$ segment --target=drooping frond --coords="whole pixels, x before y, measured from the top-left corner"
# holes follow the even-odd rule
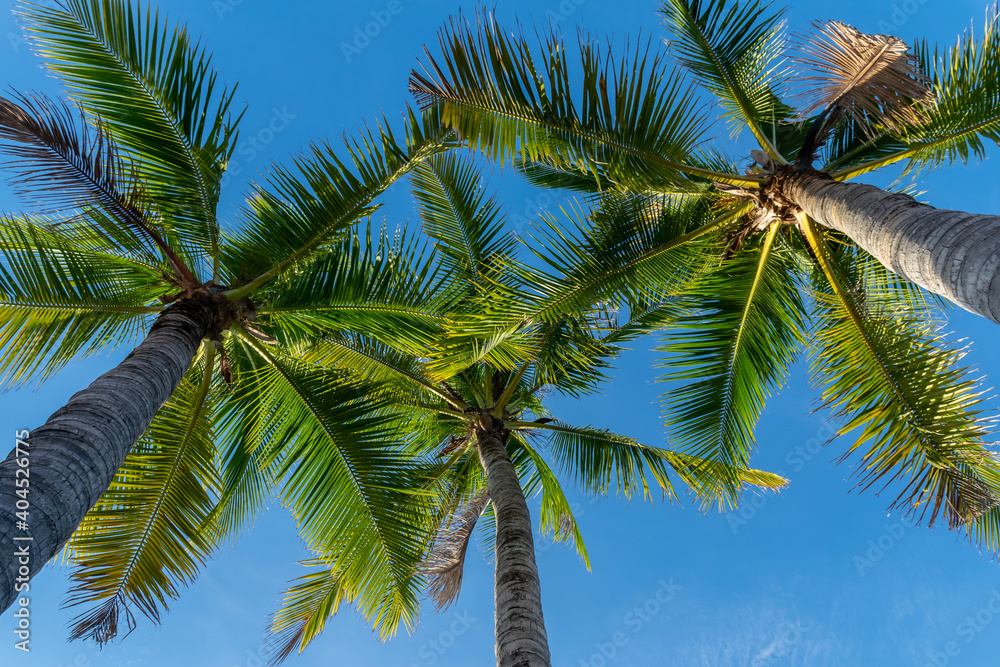
[[[721,462],[696,457],[672,450],[659,449],[660,454],[669,464],[674,472],[686,483],[700,503],[701,509],[706,511],[713,507],[721,511],[735,508],[740,499],[733,489],[743,490],[748,485],[760,490],[778,491],[788,485],[788,480],[776,474],[754,469],[731,466]]]
[[[469,499],[448,516],[443,523],[435,538],[431,552],[421,567],[428,579],[427,588],[429,597],[433,600],[438,611],[443,611],[453,604],[461,590],[466,553],[476,524],[489,501],[489,494],[484,491],[475,497]]]
[[[665,499],[676,500],[678,496],[670,479],[670,471],[677,473],[706,506],[713,504],[735,506],[736,498],[746,483],[768,489],[778,489],[787,482],[777,475],[701,459],[669,450],[643,445],[630,438],[592,427],[575,427],[556,421],[548,424],[519,423],[517,427],[552,432],[549,447],[560,469],[573,478],[585,492],[603,496],[613,491],[628,498],[641,490],[644,499],[653,499],[649,474],[660,488]]]
[[[233,233],[223,252],[225,267],[244,295],[257,289],[296,263],[307,259],[320,248],[338,238],[350,225],[375,211],[374,200],[418,163],[454,144],[452,133],[441,124],[439,115],[433,111],[420,114],[407,110],[405,138],[400,141],[385,119],[374,127],[366,127],[356,135],[342,138],[347,157],[338,156],[330,144],[314,144],[305,155],[295,159],[295,170],[279,166],[272,170],[266,186],[256,186],[250,197],[243,226]]]
[[[90,637],[102,645],[118,635],[120,619],[125,618],[130,631],[134,626],[132,605],[156,623],[169,601],[178,597],[180,589],[192,583],[216,544],[214,538],[200,530],[218,498],[220,483],[214,463],[215,449],[211,416],[222,384],[213,382],[214,354],[203,354],[203,363],[190,371],[129,454],[113,482],[75,532],[66,550],[75,566],[66,606],[93,605],[77,617],[70,638]]]
[[[415,622],[419,583],[413,575],[421,558],[422,528],[417,507],[420,497],[417,469],[401,435],[395,434],[386,420],[384,400],[378,398],[380,393],[340,373],[308,366],[241,333],[241,337],[263,362],[257,370],[243,374],[239,388],[245,404],[252,402],[256,423],[245,432],[263,440],[244,444],[244,452],[265,451],[264,465],[279,459],[280,498],[292,512],[308,545],[336,568],[346,598],[385,637],[394,633],[401,621],[410,629]]]
[[[692,300],[691,308],[665,335],[660,351],[666,355],[662,365],[669,369],[662,379],[682,383],[665,394],[665,423],[670,437],[684,453],[746,469],[755,444],[754,429],[768,396],[781,386],[802,345],[806,313],[795,284],[788,279],[796,273],[795,262],[780,238],[780,223],[774,223],[763,240],[742,250],[696,283],[684,294]]]
[[[659,183],[685,181],[684,172],[725,179],[720,175],[685,166],[688,154],[702,136],[704,116],[697,108],[693,94],[677,74],[666,69],[663,55],[650,53],[648,48],[627,49],[618,63],[595,43],[580,36],[581,62],[571,64],[564,42],[553,34],[541,45],[542,54],[534,54],[524,37],[502,29],[489,13],[482,13],[474,26],[459,16],[440,32],[441,62],[427,52],[424,72],[412,71],[409,87],[422,105],[443,105],[442,120],[455,129],[469,146],[503,162],[519,158],[531,161],[542,159],[594,173],[597,168],[619,187],[646,188]],[[582,67],[581,89],[574,92],[569,72]]]
[[[106,126],[100,125],[93,130],[75,119],[68,105],[37,95],[33,97],[20,97],[16,102],[0,97],[0,139],[5,140],[0,149],[18,159],[10,165],[17,172],[14,182],[22,195],[40,203],[48,211],[83,209],[82,221],[89,218],[87,210],[98,207],[119,225],[115,238],[133,253],[144,251],[143,245],[155,245],[169,262],[177,278],[191,285],[198,283],[182,259],[165,243],[148,208],[142,186],[136,179],[136,168],[122,160]],[[100,228],[99,218],[93,221]]]
[[[772,160],[780,160],[780,147],[773,144],[779,123],[788,123],[793,111],[778,96],[782,75],[781,57],[784,44],[784,27],[781,10],[773,10],[770,4],[755,0],[744,3],[719,0],[666,0],[659,11],[671,33],[668,44],[678,60],[695,74],[704,86],[719,98],[734,136],[744,127],[748,127]]]
[[[0,386],[17,386],[33,378],[42,381],[58,371],[72,360],[138,340],[148,320],[161,309],[155,299],[164,292],[165,284],[161,275],[153,268],[119,256],[84,248],[55,229],[31,220],[0,218],[0,376]]]
[[[233,90],[219,92],[217,76],[205,51],[192,41],[185,28],[171,28],[155,11],[143,10],[126,0],[67,0],[63,3],[41,4],[20,1],[17,11],[30,37],[49,69],[61,77],[77,104],[100,122],[125,154],[136,160],[136,175],[153,201],[179,252],[196,273],[202,261],[217,254],[218,226],[215,216],[221,177],[235,146],[235,129],[229,113]]]
[[[545,534],[551,533],[555,542],[571,542],[589,571],[591,566],[588,552],[572,508],[557,477],[541,455],[530,443],[527,437],[528,433],[516,432],[512,435],[531,458],[534,465],[534,479],[529,478],[524,485],[529,488],[537,485],[540,489],[540,518],[539,529]]]
[[[794,60],[812,74],[799,77],[804,89],[801,95],[803,103],[802,114],[808,115],[817,110],[837,108],[846,112],[860,128],[875,136],[877,126],[898,130],[903,127],[920,125],[926,118],[925,107],[933,104],[933,96],[929,88],[930,80],[904,42],[896,37],[884,35],[867,35],[844,23],[834,21],[816,25],[820,34],[803,47],[802,54]]]
[[[269,639],[268,664],[275,665],[280,664],[296,650],[300,652],[322,632],[328,619],[337,613],[342,603],[350,601],[351,594],[340,569],[323,559],[312,559],[301,563],[313,571],[296,579],[293,586],[285,593],[282,608],[272,617],[271,628],[273,633]]]
[[[1000,492],[996,485],[999,463],[982,442],[988,429],[977,408],[981,400],[977,385],[958,364],[964,353],[950,348],[934,323],[901,307],[889,312],[866,300],[857,279],[831,249],[813,223],[803,218],[802,227],[819,267],[812,286],[817,308],[817,326],[810,339],[813,352],[811,371],[828,407],[845,422],[837,433],[845,434],[859,428],[857,439],[845,455],[860,453],[859,482],[862,487],[900,485],[901,490],[891,506],[932,523],[943,514],[951,528],[971,524],[997,502]]]

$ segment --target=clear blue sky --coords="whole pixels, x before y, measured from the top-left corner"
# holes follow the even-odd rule
[[[943,528],[912,528],[885,513],[891,498],[851,492],[850,467],[832,464],[847,443],[837,442],[817,452],[826,432],[800,363],[782,394],[771,401],[759,427],[757,466],[790,476],[791,488],[730,515],[703,515],[690,507],[624,503],[611,498],[592,504],[576,495],[579,518],[594,564],[589,573],[569,549],[539,539],[538,557],[552,658],[558,667],[646,665],[979,666],[997,664],[1000,647],[1000,571],[991,560]],[[236,152],[240,173],[232,177],[222,208],[222,217],[231,217],[247,179],[273,161],[284,161],[314,138],[332,137],[383,111],[394,117],[407,99],[406,78],[422,43],[434,41],[436,29],[461,3],[387,1],[265,3],[246,0],[162,0],[160,8],[204,38],[224,82],[241,82],[237,100],[248,104],[241,137],[259,141]],[[70,611],[59,609],[68,584],[63,572],[51,566],[32,582],[32,654],[15,651],[11,611],[0,617],[0,665],[254,667],[267,618],[306,554],[287,515],[277,506],[234,548],[220,552],[156,627],[142,618],[133,635],[103,650],[66,639]],[[468,562],[463,594],[451,611],[439,616],[428,610],[415,633],[381,645],[352,610],[343,611],[306,653],[286,664],[405,667],[487,665],[493,661],[492,567],[477,552]],[[909,41],[918,36],[947,44],[973,23],[982,26],[985,0],[844,0],[834,3],[797,3],[788,12],[791,29],[803,32],[813,19],[841,19],[867,32],[892,32]],[[576,402],[557,398],[550,401],[555,414],[568,421],[610,428],[655,445],[666,443],[660,423],[652,338],[625,357],[603,395]],[[578,24],[598,34],[662,36],[653,1],[518,0],[501,2],[501,16],[544,25],[547,12],[558,13],[569,37]],[[65,400],[124,355],[119,353],[78,363],[38,391],[22,390],[0,398],[0,430],[12,446],[14,430],[38,425]],[[922,182],[922,199],[940,207],[1000,214],[995,160],[933,173]],[[9,13],[0,13],[0,59],[5,87],[57,91],[23,43]],[[994,386],[1000,373],[997,327],[953,309],[948,327],[971,344],[970,358]],[[563,200],[534,193],[506,174],[494,173],[491,183],[519,216],[537,204],[557,206]],[[374,13],[392,18],[364,48],[347,54],[343,48]],[[390,223],[414,216],[409,196],[403,189],[389,197]],[[0,209],[21,208],[5,188],[0,188]]]

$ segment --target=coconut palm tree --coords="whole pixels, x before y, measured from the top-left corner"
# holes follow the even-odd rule
[[[617,71],[593,43],[583,43],[584,91],[571,102],[568,62],[555,37],[546,44],[544,58],[533,57],[525,40],[498,35],[489,18],[470,31],[458,21],[442,35],[444,69],[428,59],[429,73],[413,72],[410,88],[426,102],[447,101],[448,123],[468,131],[467,140],[497,155],[548,159],[603,174],[609,183],[631,187],[658,187],[667,182],[714,181],[750,205],[761,231],[769,219],[799,226],[814,224],[843,233],[899,275],[969,310],[1000,323],[1000,265],[994,256],[1000,225],[998,217],[936,210],[901,194],[843,181],[900,162],[908,172],[984,155],[984,142],[997,142],[1000,54],[997,11],[990,10],[982,37],[962,36],[955,46],[937,50],[921,42],[913,53],[896,37],[867,35],[837,21],[818,26],[817,36],[789,54],[779,11],[758,0],[666,0],[660,10],[668,28],[671,56],[717,99],[734,134],[747,127],[760,146],[758,167],[750,173],[704,169],[690,155],[709,127],[679,75],[658,55],[640,72]],[[615,73],[620,84],[645,80],[652,88],[601,90]],[[603,107],[600,102],[617,97],[635,102],[633,107]],[[782,94],[800,87],[796,100]],[[537,75],[550,78],[545,90]]]
[[[662,302],[683,306],[664,345],[667,378],[681,383],[666,396],[666,423],[686,453],[744,468],[754,447],[753,428],[768,396],[777,389],[804,348],[812,353],[811,373],[826,405],[843,421],[839,433],[858,435],[846,454],[859,454],[858,475],[863,486],[895,484],[902,487],[891,508],[966,527],[975,538],[995,549],[1000,535],[998,464],[983,442],[990,425],[980,417],[979,391],[958,363],[963,354],[945,341],[918,284],[996,320],[986,303],[996,297],[995,230],[964,236],[961,229],[999,230],[997,218],[936,211],[900,194],[840,181],[900,161],[911,171],[979,154],[1000,128],[996,67],[1000,62],[996,12],[979,42],[967,37],[938,57],[922,44],[914,57],[896,38],[864,35],[842,24],[827,24],[795,57],[800,70],[781,66],[786,50],[781,13],[760,2],[669,0],[660,8],[670,32],[668,54],[641,46],[612,57],[588,36],[581,36],[577,63],[558,34],[544,39],[539,55],[523,36],[503,29],[485,12],[474,25],[458,17],[441,31],[441,56],[427,55],[425,69],[411,73],[410,89],[472,147],[503,163],[511,161],[536,185],[582,191],[597,202],[594,222],[580,211],[576,225],[555,225],[549,243],[558,249],[555,275],[533,305],[510,314],[506,328],[468,327],[465,336],[502,340],[551,312],[653,290]],[[716,100],[735,136],[747,127],[761,148],[752,152],[756,166],[743,173],[723,151],[700,143],[711,127],[697,89],[683,83],[684,69]],[[673,234],[647,222],[673,209]],[[806,92],[797,109],[783,93],[796,85]]]
[[[410,347],[430,344],[440,327],[425,294],[410,289],[407,304],[385,302],[375,283],[334,302],[296,301],[284,292],[324,274],[331,244],[376,208],[375,198],[417,163],[448,146],[451,136],[436,117],[407,113],[405,135],[397,137],[384,121],[348,138],[339,156],[332,145],[316,144],[289,169],[276,168],[267,182],[253,188],[238,224],[224,228],[216,214],[221,179],[236,143],[238,116],[231,114],[232,89],[222,90],[208,58],[184,30],[122,0],[72,0],[51,5],[22,4],[18,10],[37,49],[71,94],[72,104],[26,95],[0,100],[0,138],[21,192],[41,207],[36,213],[3,217],[0,227],[0,371],[5,387],[48,378],[72,360],[142,340],[123,362],[74,396],[0,463],[0,609],[6,609],[39,569],[64,547],[80,567],[70,602],[97,604],[79,618],[73,634],[108,641],[136,607],[153,618],[195,574],[214,546],[238,529],[267,492],[260,478],[239,479],[250,455],[227,446],[239,429],[256,429],[269,446],[264,470],[282,480],[282,500],[298,515],[305,535],[350,541],[353,564],[342,577],[349,596],[378,600],[364,608],[368,619],[388,626],[410,618],[416,595],[407,576],[421,557],[412,534],[418,522],[402,511],[411,466],[405,448],[386,438],[373,393],[358,381],[308,367],[284,350],[285,328],[298,332],[321,327],[358,330],[378,340]],[[270,336],[253,327],[255,317],[270,318]],[[14,553],[26,545],[29,555],[27,569]],[[213,462],[224,452],[227,463],[221,470]]]
[[[424,488],[435,495],[435,511],[430,514],[422,573],[427,579],[427,592],[441,610],[459,595],[465,558],[473,530],[482,515],[494,524],[496,637],[497,665],[551,665],[542,611],[540,582],[535,562],[532,523],[526,498],[540,492],[542,531],[554,533],[556,541],[572,541],[589,568],[585,546],[557,473],[575,481],[587,494],[653,497],[657,485],[665,498],[678,498],[669,475],[676,474],[707,507],[732,505],[737,500],[729,491],[751,485],[767,489],[779,489],[785,482],[778,476],[650,446],[599,428],[572,426],[550,416],[540,396],[553,391],[576,397],[596,390],[621,343],[648,330],[649,324],[638,318],[624,321],[600,306],[582,317],[551,317],[505,341],[481,347],[482,355],[461,358],[450,351],[467,347],[465,339],[450,340],[447,332],[428,350],[405,349],[358,333],[333,332],[306,336],[299,354],[304,363],[354,374],[363,382],[377,382],[390,420],[412,443],[416,453],[432,460]],[[419,276],[437,276],[433,292],[450,304],[442,307],[451,322],[488,319],[519,306],[540,274],[517,261],[518,240],[506,231],[498,202],[487,198],[475,167],[451,153],[433,157],[412,169],[412,181],[425,232],[434,242],[436,270],[420,270]],[[335,553],[319,551],[311,571],[288,591],[283,608],[274,616],[272,643],[275,663],[307,645],[323,629],[326,618],[338,608],[343,588]],[[383,246],[366,258],[406,254],[397,242],[394,250]],[[326,302],[331,296],[315,285],[309,292]],[[371,270],[351,260],[352,271],[365,275]],[[403,276],[397,282],[412,284],[422,280]]]

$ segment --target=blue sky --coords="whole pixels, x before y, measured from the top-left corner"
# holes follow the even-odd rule
[[[553,662],[558,667],[629,665],[735,666],[836,665],[996,665],[1000,645],[1000,572],[994,562],[945,529],[914,528],[884,510],[892,498],[851,492],[850,466],[833,464],[846,445],[842,440],[820,449],[829,436],[800,363],[783,392],[771,400],[759,426],[757,466],[790,476],[791,486],[779,496],[759,497],[737,513],[702,515],[694,507],[573,497],[594,566],[589,573],[570,549],[539,538],[538,559]],[[423,43],[433,43],[437,28],[460,2],[385,1],[264,3],[247,0],[163,0],[158,7],[203,36],[223,81],[241,83],[236,101],[247,104],[240,148],[220,213],[231,219],[247,179],[273,161],[284,161],[314,139],[334,136],[384,112],[394,119],[407,98],[406,77]],[[267,618],[305,554],[290,519],[277,505],[234,548],[221,551],[156,627],[142,618],[132,635],[101,651],[86,643],[66,643],[71,611],[59,609],[68,585],[63,571],[51,566],[32,582],[32,653],[15,651],[11,611],[0,616],[0,665],[47,667],[102,665],[255,667]],[[477,552],[469,561],[462,595],[452,610],[440,615],[427,611],[416,632],[382,645],[352,610],[345,610],[293,665],[379,665],[405,667],[487,665],[493,660],[492,566]],[[907,40],[922,36],[946,45],[972,24],[982,26],[986,2],[930,0],[848,0],[835,3],[797,3],[787,14],[792,31],[805,31],[810,20],[838,18],[868,32],[892,32]],[[552,398],[552,412],[566,421],[606,427],[655,445],[667,442],[659,418],[655,341],[649,338],[624,357],[604,394],[577,401]],[[597,34],[662,36],[653,1],[518,0],[502,2],[498,13],[508,22],[515,15],[529,27],[555,17],[570,37],[578,24]],[[65,400],[125,354],[121,351],[76,364],[40,389],[7,393],[0,400],[0,434],[38,425]],[[994,160],[937,171],[921,181],[922,199],[940,207],[1000,214]],[[21,41],[10,13],[0,13],[0,56],[4,84],[18,90],[59,90]],[[970,343],[969,359],[994,387],[1000,374],[996,327],[961,311],[948,311],[949,329]],[[532,191],[507,174],[494,171],[491,180],[516,219],[541,206],[555,209],[566,198]],[[409,194],[402,189],[389,195],[386,215],[392,224],[414,216]],[[352,43],[360,29],[380,16],[385,24],[369,42]],[[0,186],[0,209],[19,210],[18,202]]]

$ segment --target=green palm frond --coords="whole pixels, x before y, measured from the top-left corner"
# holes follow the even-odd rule
[[[200,529],[219,497],[220,481],[214,464],[215,450],[211,417],[221,386],[213,381],[214,354],[208,345],[200,363],[190,371],[129,454],[111,486],[85,517],[66,549],[75,566],[67,606],[94,605],[78,617],[70,638],[89,637],[104,645],[118,634],[120,620],[124,617],[130,631],[134,626],[130,605],[157,623],[169,600],[178,598],[180,588],[191,583],[212,551],[216,541]]]
[[[659,11],[671,32],[669,41],[671,52],[699,78],[699,82],[719,98],[734,136],[746,125],[771,159],[781,163],[784,159],[774,141],[777,123],[787,123],[794,115],[793,110],[778,97],[782,73],[781,59],[784,42],[782,11],[772,9],[771,4],[755,0],[743,3],[720,0],[666,0]]]
[[[434,260],[412,236],[402,229],[391,237],[385,229],[377,231],[370,227],[341,241],[306,266],[283,277],[266,288],[265,305],[258,309],[262,326],[290,345],[297,339],[314,340],[328,332],[349,332],[370,337],[412,354],[419,354],[427,350],[446,324],[442,309],[451,298],[443,279],[435,275],[439,268]]]
[[[472,147],[500,160],[545,160],[596,174],[597,168],[619,186],[642,189],[656,184],[684,182],[687,174],[755,184],[753,177],[729,177],[686,165],[687,157],[704,132],[704,115],[698,111],[693,92],[676,72],[667,72],[663,56],[640,47],[627,51],[618,64],[592,41],[580,36],[580,63],[571,63],[564,42],[553,34],[541,45],[542,54],[534,54],[524,37],[502,29],[489,13],[482,13],[474,26],[459,16],[440,32],[441,65],[428,52],[424,73],[411,72],[410,88],[422,105],[443,105],[442,119]],[[583,86],[575,100],[570,86],[569,71],[582,67]]]
[[[492,198],[486,199],[479,172],[470,160],[461,160],[454,152],[436,156],[417,166],[412,175],[413,191],[419,206],[424,231],[432,238],[441,256],[440,261],[442,266],[470,288],[500,271],[496,264],[513,255],[517,246],[516,239],[503,229],[500,205]]]
[[[113,237],[133,254],[148,254],[150,246],[156,246],[169,263],[177,279],[189,285],[198,283],[186,264],[164,241],[162,235],[153,228],[157,225],[151,213],[142,186],[135,178],[135,166],[121,159],[117,147],[104,126],[100,125],[93,131],[75,118],[69,106],[55,102],[43,96],[37,95],[32,97],[21,96],[16,102],[0,97],[0,138],[6,141],[0,148],[17,159],[11,166],[17,174],[14,181],[22,195],[39,202],[48,212],[82,209],[84,214],[77,216],[77,224],[90,220],[101,229],[109,218],[117,223]]]
[[[15,386],[33,379],[44,381],[72,360],[138,340],[148,320],[161,309],[155,299],[164,292],[165,280],[150,267],[115,255],[83,249],[51,228],[29,219],[0,219],[0,374],[0,385]]]
[[[137,158],[136,175],[144,183],[163,221],[180,247],[175,248],[196,273],[207,258],[216,256],[219,236],[216,212],[222,174],[235,147],[235,125],[229,113],[233,90],[219,92],[217,77],[205,52],[194,43],[184,28],[168,26],[156,12],[142,9],[125,0],[68,0],[61,4],[44,5],[21,1],[17,10],[34,45],[50,69],[62,78],[76,103],[101,122],[125,154]]]
[[[591,569],[590,559],[582,535],[570,504],[555,474],[536,449],[531,446],[527,438],[517,438],[518,444],[528,453],[534,464],[536,481],[529,479],[525,484],[529,487],[536,485],[540,488],[540,498],[541,511],[539,529],[544,533],[551,533],[556,542],[571,542],[587,568]]]
[[[322,632],[328,619],[338,612],[341,604],[351,600],[351,592],[341,569],[324,559],[312,559],[301,563],[312,570],[295,580],[293,585],[284,595],[282,608],[273,616],[271,623],[271,634],[269,638],[269,664],[276,665],[288,658],[295,651],[300,652]]]
[[[683,384],[665,395],[665,422],[671,436],[685,453],[746,469],[755,444],[754,428],[768,396],[779,388],[799,353],[806,316],[796,285],[787,279],[796,269],[792,256],[780,239],[780,224],[774,223],[762,242],[743,249],[692,286],[685,294],[695,302],[688,314],[681,316],[659,350],[667,356],[662,364],[669,369],[662,379]]]
[[[987,426],[979,417],[980,392],[966,370],[957,365],[964,352],[949,348],[934,323],[899,308],[894,311],[879,310],[867,301],[856,280],[839,261],[812,222],[803,219],[803,229],[821,270],[812,287],[817,308],[817,325],[810,339],[813,350],[811,373],[823,390],[823,399],[836,416],[845,420],[839,435],[859,428],[857,439],[845,456],[859,452],[862,464],[857,473],[864,488],[897,483],[903,487],[891,506],[932,522],[943,513],[951,528],[969,524],[997,502],[997,461],[983,443]]]
[[[439,115],[434,110],[420,114],[407,110],[405,138],[400,141],[385,118],[373,127],[367,126],[355,136],[343,136],[346,157],[338,156],[330,144],[314,144],[307,153],[295,160],[295,170],[277,166],[272,170],[266,186],[256,186],[250,196],[243,226],[232,234],[223,253],[224,266],[234,282],[240,285],[233,296],[245,296],[339,237],[351,224],[375,211],[374,200],[390,186],[427,158],[452,146],[454,142],[451,131],[442,126]]]
[[[409,629],[415,622],[418,583],[412,574],[420,560],[423,529],[417,506],[421,498],[418,466],[380,412],[379,392],[336,373],[312,368],[241,333],[243,339],[261,359],[263,365],[241,377],[247,399],[254,401],[259,423],[246,431],[267,439],[245,444],[244,452],[267,451],[261,458],[264,466],[279,460],[280,497],[293,513],[310,547],[334,565],[346,596],[383,637],[393,634],[401,621]]]
[[[637,197],[609,194],[601,199],[600,206],[591,216],[574,210],[571,220],[559,221],[550,218],[540,230],[534,244],[544,249],[538,255],[549,267],[549,275],[535,275],[526,280],[542,295],[525,315],[545,320],[576,312],[588,312],[594,304],[626,296],[638,299],[641,294],[682,294],[687,284],[718,256],[711,237],[723,227],[740,216],[741,211],[729,211],[718,214],[700,197],[641,196]]]
[[[766,489],[778,489],[788,481],[776,475],[699,458],[665,449],[643,445],[631,438],[593,427],[574,427],[558,421],[544,424],[525,422],[515,424],[518,429],[537,429],[551,433],[549,447],[559,467],[574,479],[585,492],[603,496],[613,491],[628,498],[641,491],[644,499],[651,500],[653,483],[659,487],[665,499],[677,500],[678,496],[670,479],[670,471],[678,474],[698,497],[704,507],[714,504],[735,506],[736,497],[731,490],[741,491],[746,483]]]

